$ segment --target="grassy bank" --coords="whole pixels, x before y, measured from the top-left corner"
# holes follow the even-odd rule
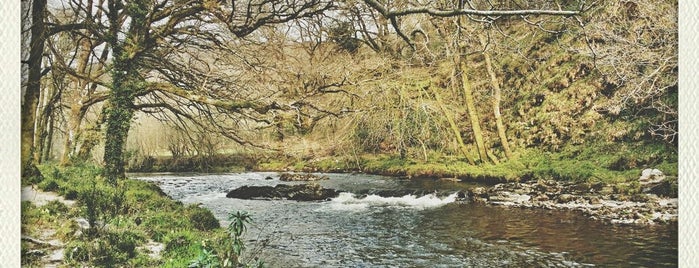
[[[185,205],[168,197],[155,184],[130,179],[121,181],[116,187],[107,184],[101,176],[101,169],[88,165],[84,165],[62,168],[52,165],[44,165],[39,168],[44,176],[43,180],[25,183],[34,183],[40,190],[55,192],[68,200],[76,200],[75,205],[67,205],[58,201],[52,201],[45,205],[39,207],[28,201],[22,203],[21,227],[23,235],[61,241],[64,247],[63,265],[67,267],[87,266],[106,267],[203,267],[207,264],[219,263],[211,267],[219,267],[227,261],[231,264],[237,262],[234,246],[238,242],[233,241],[231,229],[221,228],[219,222],[208,209],[192,205]],[[22,241],[23,265],[42,267],[39,257],[29,252],[43,247],[34,243]],[[162,248],[159,256],[149,256],[148,245]],[[90,228],[82,227],[77,223],[82,220],[89,222]]]
[[[196,159],[182,159],[160,158],[146,170],[132,169],[136,171],[153,171],[166,172],[189,171],[204,172],[208,171],[223,172],[251,171],[346,172],[357,172],[392,176],[438,178],[458,178],[465,181],[496,182],[537,180],[541,179],[585,183],[619,184],[625,187],[638,188],[637,182],[643,169],[652,168],[661,170],[672,182],[676,182],[678,161],[677,154],[665,144],[641,142],[602,142],[564,147],[553,152],[535,148],[528,148],[515,151],[511,159],[501,159],[500,164],[484,163],[477,165],[470,165],[465,158],[433,151],[425,154],[418,154],[403,156],[384,153],[377,154],[363,153],[352,155],[340,155],[305,157],[289,156],[282,153],[222,155],[214,157],[208,162],[208,170],[199,168],[195,165],[182,165],[177,163],[197,163]],[[178,167],[172,170],[167,167]]]

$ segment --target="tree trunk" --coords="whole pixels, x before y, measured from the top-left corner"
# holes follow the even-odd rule
[[[71,156],[74,154],[75,150],[81,130],[81,123],[84,117],[83,105],[86,101],[83,97],[83,91],[88,92],[89,83],[82,79],[75,77],[71,77],[70,89],[68,88],[67,92],[72,102],[69,106],[68,128],[65,137],[63,154],[60,161],[61,165],[67,165],[70,161]],[[89,77],[91,75],[86,72],[92,50],[92,46],[91,41],[87,38],[82,38],[79,43],[78,56],[76,71],[79,74]],[[84,32],[85,36],[90,36],[90,32]]]
[[[479,117],[475,105],[471,85],[466,72],[467,71],[466,62],[462,60],[458,66],[461,76],[462,80],[462,87],[464,92],[464,96],[467,110],[472,128],[478,152],[480,158],[484,163],[488,159],[484,142],[482,131],[480,126]]]
[[[439,93],[431,86],[432,91],[435,96],[436,101],[443,113],[449,124],[451,129],[453,132],[459,147],[462,153],[467,159],[471,165],[475,165],[475,161],[468,150],[464,143],[459,129],[455,123],[452,115],[444,105],[441,97]]]
[[[21,109],[21,149],[22,177],[28,177],[38,175],[34,160],[32,156],[33,149],[33,143],[37,108],[39,101],[41,86],[42,59],[45,41],[45,35],[44,18],[47,2],[46,0],[34,0],[32,6],[32,20],[30,49],[28,63],[29,67],[27,84]]]
[[[41,154],[43,151],[44,138],[46,137],[46,129],[48,117],[47,113],[48,99],[47,95],[49,95],[49,88],[40,91],[39,97],[40,103],[37,105],[34,131],[32,156],[35,164],[39,164],[41,159]]]
[[[54,133],[54,123],[55,119],[53,114],[52,113],[49,117],[47,129],[47,134],[45,139],[44,140],[43,150],[41,154],[41,160],[42,162],[47,161],[51,159],[53,139]]]
[[[85,114],[81,112],[80,104],[74,103],[70,105],[68,118],[66,134],[65,134],[63,150],[60,162],[61,165],[67,165],[70,161],[70,159],[73,154],[75,148],[76,140],[79,135],[80,128],[81,122]]]
[[[493,110],[497,128],[498,135],[502,145],[506,158],[510,159],[512,155],[508,140],[506,134],[505,127],[502,118],[500,110],[501,96],[501,89],[495,73],[493,69],[490,54],[486,51],[482,54],[484,54],[487,71],[489,74],[491,82],[493,89]],[[480,39],[483,46],[487,46],[484,36],[480,35]]]
[[[51,87],[45,87],[40,93],[41,104],[37,107],[37,115],[35,127],[34,145],[34,151],[33,155],[35,163],[41,163],[45,158],[46,147],[50,147],[51,142],[46,140],[52,135],[54,109],[56,100],[54,97],[55,93],[55,88]]]
[[[135,51],[141,50],[147,32],[145,19],[147,15],[147,1],[141,0],[128,2],[126,7],[121,6],[121,2],[114,0],[108,1],[109,11],[107,15],[110,22],[110,38],[108,44],[112,47],[113,57],[112,80],[112,88],[110,93],[108,106],[105,110],[106,123],[104,160],[105,166],[104,174],[108,182],[113,185],[117,184],[118,179],[125,178],[125,160],[124,153],[131,122],[135,112],[134,104],[135,94],[144,82],[139,73]],[[119,11],[123,8],[132,11],[129,29],[124,40],[120,41],[118,37],[120,32]]]
[[[93,129],[89,129],[81,132],[83,132],[82,144],[77,152],[77,159],[88,159],[92,153],[93,148],[100,142],[100,133],[98,132],[99,126],[95,126]]]
[[[113,86],[106,113],[105,153],[104,151],[105,174],[107,179],[111,184],[116,185],[117,179],[125,178],[125,163],[124,152],[130,126],[134,113],[133,103],[134,99],[134,93],[137,89],[137,85],[139,81],[137,70],[122,54],[123,50],[115,46],[115,54],[114,65],[112,74],[113,78]]]

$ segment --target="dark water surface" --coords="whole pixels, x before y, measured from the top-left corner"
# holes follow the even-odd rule
[[[281,200],[245,200],[225,198],[227,191],[245,185],[272,185],[295,182],[280,182],[278,173],[254,173],[228,174],[133,174],[134,178],[156,182],[170,196],[185,203],[200,203],[212,210],[223,225],[227,225],[227,213],[242,210],[252,213],[255,223],[248,228],[246,259],[258,257],[264,260],[268,267],[677,267],[678,233],[676,224],[648,227],[611,225],[588,219],[577,212],[495,207],[455,201],[455,192],[478,185],[428,180],[407,180],[359,174],[327,174],[332,179],[318,182],[324,187],[345,191],[338,198],[324,202],[301,202]],[[371,194],[379,190],[424,190],[437,193],[419,196],[382,197]],[[264,180],[269,175],[275,180]]]

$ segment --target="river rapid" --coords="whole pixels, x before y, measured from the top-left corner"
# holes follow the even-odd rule
[[[273,186],[281,183],[296,184],[304,182],[280,182],[278,173],[251,172],[224,174],[132,174],[131,178],[155,182],[169,196],[186,204],[197,203],[212,210],[215,216],[226,226],[229,212],[248,211],[253,215],[254,223],[247,228],[245,260],[262,259],[268,267],[677,267],[678,235],[677,224],[646,226],[619,226],[588,219],[578,212],[536,209],[497,207],[458,201],[456,192],[483,185],[423,179],[406,180],[388,177],[359,174],[326,174],[330,179],[317,182],[323,187],[344,191],[339,197],[324,202],[302,202],[283,200],[246,200],[226,198],[227,191],[243,186]],[[418,194],[401,196],[380,196],[373,193],[395,190],[413,192]]]

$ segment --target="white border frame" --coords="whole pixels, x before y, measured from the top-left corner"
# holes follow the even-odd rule
[[[699,211],[699,199],[696,195],[699,191],[699,181],[696,177],[697,154],[699,150],[696,138],[699,134],[699,129],[696,123],[699,119],[697,115],[697,107],[696,103],[699,99],[696,89],[698,78],[695,71],[699,70],[699,63],[698,59],[699,51],[695,45],[697,45],[699,29],[697,22],[697,13],[699,9],[699,2],[687,0],[679,1],[679,69],[680,73],[679,82],[679,175],[679,236],[679,267],[697,267],[699,263],[699,249],[698,244],[699,235],[697,226]]]
[[[21,185],[19,164],[20,150],[20,85],[21,81],[20,70],[20,46],[21,40],[20,14],[20,1],[4,0],[0,7],[0,267],[20,267],[20,203]]]
[[[4,0],[0,7],[0,217],[0,267],[20,267],[20,170],[19,165],[20,103],[20,1]],[[699,199],[695,194],[699,193],[699,179],[694,176],[697,172],[696,166],[699,150],[695,137],[699,136],[697,109],[698,94],[695,88],[699,79],[694,72],[699,70],[699,51],[696,47],[699,31],[696,17],[699,11],[699,1],[681,0],[679,4],[679,28],[680,32],[679,41],[679,68],[680,72],[679,89],[679,155],[680,159],[679,170],[679,213],[679,267],[696,267],[699,263],[699,242],[699,231],[694,224],[699,223]]]

